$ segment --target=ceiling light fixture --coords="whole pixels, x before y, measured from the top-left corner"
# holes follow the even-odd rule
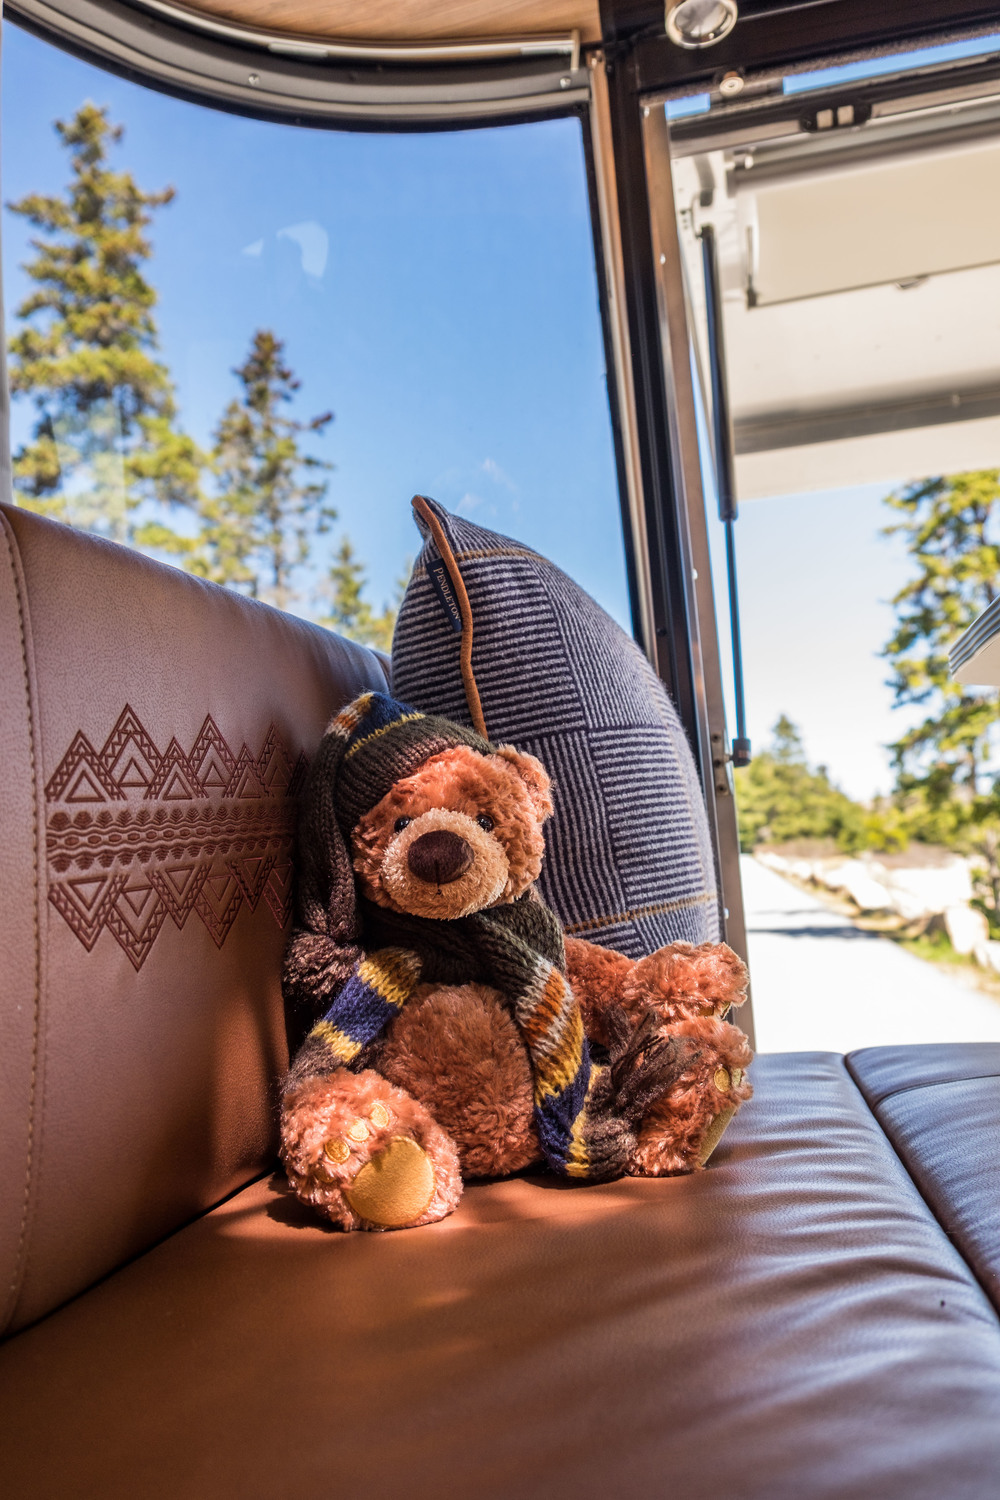
[[[688,49],[708,47],[722,40],[734,28],[738,13],[736,0],[666,0],[665,17],[666,34],[675,44]]]

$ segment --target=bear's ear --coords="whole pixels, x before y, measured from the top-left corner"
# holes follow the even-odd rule
[[[497,755],[507,762],[517,773],[527,790],[533,807],[540,823],[551,817],[554,810],[551,794],[551,779],[539,760],[529,754],[517,751],[513,746],[502,745],[497,748]]]

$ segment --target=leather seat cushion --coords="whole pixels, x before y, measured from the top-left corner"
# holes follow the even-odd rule
[[[758,1060],[755,1099],[736,1119],[709,1170],[692,1178],[564,1187],[551,1179],[525,1178],[471,1187],[453,1217],[419,1231],[345,1236],[315,1224],[274,1179],[259,1181],[0,1349],[0,1469],[18,1500],[55,1495],[168,1497],[475,1496],[479,1500],[736,1495],[742,1500],[984,1500],[1000,1471],[1000,1332],[992,1307],[904,1172],[838,1056],[803,1054]]]
[[[854,1052],[847,1065],[892,1144],[938,1220],[973,1269],[999,1312],[1000,1308],[1000,1192],[997,1185],[1000,1156],[1000,1044],[949,1044],[870,1049]]]

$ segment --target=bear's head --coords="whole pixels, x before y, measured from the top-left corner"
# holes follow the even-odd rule
[[[549,776],[536,758],[503,745],[487,755],[465,743],[438,752],[394,785],[357,823],[351,833],[351,852],[360,887],[369,899],[388,910],[447,921],[518,899],[539,876],[544,848],[542,824],[552,813]]]

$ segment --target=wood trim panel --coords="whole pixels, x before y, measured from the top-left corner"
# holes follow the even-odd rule
[[[187,8],[211,18],[281,33],[359,41],[402,42],[437,40],[468,40],[579,31],[584,42],[600,39],[598,0],[471,0],[370,0],[362,7],[348,0],[200,0]]]

